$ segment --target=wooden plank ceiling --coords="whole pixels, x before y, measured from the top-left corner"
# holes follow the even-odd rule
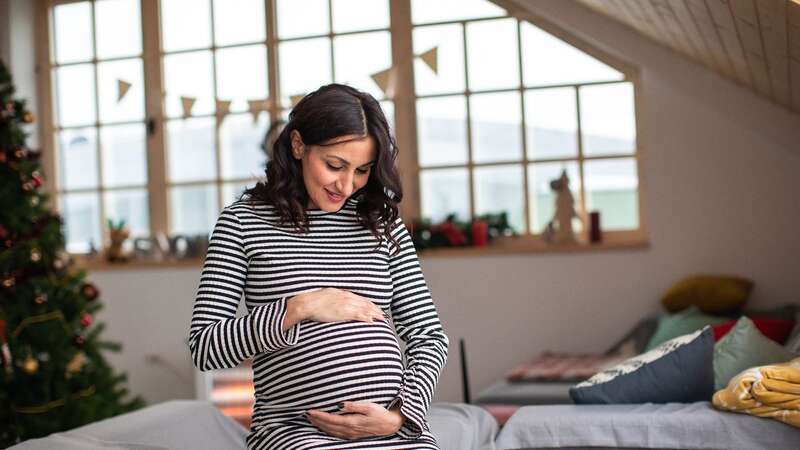
[[[800,0],[575,0],[591,9],[625,24],[640,33],[713,70],[719,74],[800,115]],[[534,1],[517,2],[518,7],[524,5],[533,12],[535,5]]]

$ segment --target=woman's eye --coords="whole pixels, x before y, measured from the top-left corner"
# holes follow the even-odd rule
[[[368,173],[368,169],[359,169],[358,172],[362,174],[364,174]]]
[[[329,164],[327,165],[330,169],[334,170],[338,170],[342,168],[340,167],[336,167]]]

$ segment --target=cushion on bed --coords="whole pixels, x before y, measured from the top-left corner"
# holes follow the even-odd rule
[[[707,326],[701,330],[668,341],[652,350],[629,359],[616,366],[600,372],[588,380],[578,384],[568,391],[575,404],[643,403],[648,402],[658,403],[703,401],[710,399],[713,393],[714,375],[712,361],[714,344],[712,328]]]
[[[629,354],[580,354],[545,352],[539,356],[514,368],[505,377],[510,382],[565,381],[582,381],[592,376],[605,368],[615,365],[633,355]]]
[[[800,320],[797,320],[795,326],[786,343],[785,348],[796,355],[800,355]]]
[[[741,277],[716,275],[695,275],[681,279],[670,288],[663,296],[661,301],[666,310],[672,312],[677,312],[694,305],[704,312],[711,314],[723,314],[737,311],[745,304],[749,297],[754,285],[753,281]]]
[[[772,318],[749,317],[757,329],[765,336],[782,345],[786,343],[795,325],[795,320],[778,319]],[[718,341],[728,333],[736,324],[738,320],[730,320],[730,321],[719,324],[713,326],[715,340]]]
[[[511,416],[499,433],[496,444],[498,450],[536,449],[597,448],[653,449],[740,450],[766,449],[775,450],[797,450],[800,439],[800,430],[776,421],[715,410],[709,402],[688,403],[617,405],[556,405],[524,406]]]
[[[677,313],[660,317],[658,323],[657,329],[651,338],[645,350],[648,351],[667,341],[676,337],[685,335],[701,329],[707,325],[714,325],[726,322],[731,319],[725,317],[708,315],[699,310],[696,306],[691,306]]]
[[[716,344],[713,353],[714,375],[714,382],[715,390],[724,389],[733,377],[748,368],[787,361],[793,358],[793,354],[783,347],[765,336],[758,330],[750,319],[742,316],[737,322],[733,329]]]

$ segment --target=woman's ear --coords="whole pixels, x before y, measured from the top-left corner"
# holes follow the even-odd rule
[[[303,155],[305,151],[305,145],[303,144],[301,136],[297,130],[292,130],[290,134],[290,139],[292,147],[292,153],[296,159],[302,159]]]

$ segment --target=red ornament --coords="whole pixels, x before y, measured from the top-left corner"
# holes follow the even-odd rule
[[[88,300],[91,301],[95,299],[99,296],[99,292],[97,288],[93,284],[89,283],[82,284],[81,291],[82,295]]]
[[[6,228],[2,225],[0,225],[0,241],[1,239],[5,239],[7,238],[9,233],[8,232],[7,228]]]
[[[7,156],[5,152],[4,151],[0,151],[0,163],[5,163],[7,160]]]
[[[39,187],[42,185],[42,178],[38,175],[34,175],[32,179],[32,184],[33,182],[34,187],[38,188]]]
[[[92,321],[92,316],[87,313],[83,313],[81,317],[80,322],[83,327],[88,327],[91,325]]]

